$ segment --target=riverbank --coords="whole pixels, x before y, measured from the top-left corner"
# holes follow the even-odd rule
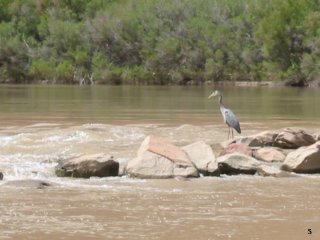
[[[92,85],[108,85],[112,86],[116,85],[139,86],[161,86],[159,85],[166,86],[203,86],[224,87],[228,87],[232,86],[237,87],[290,87],[313,88],[320,88],[320,80],[315,80],[307,82],[305,81],[297,81],[293,80],[279,81],[222,81],[195,81],[191,80],[181,83],[168,83],[166,84],[150,82],[137,82],[131,81],[123,83],[119,81],[120,82],[109,82],[107,83],[103,81],[95,80],[97,81],[83,79],[81,80],[75,80],[71,82],[64,82],[66,83],[61,82],[57,83],[58,82],[52,82],[48,80],[33,80],[32,82],[14,83],[4,81],[0,81],[0,84],[7,85],[26,85],[24,84],[33,85]]]
[[[29,83],[43,81],[53,84],[89,84],[93,82],[103,84],[156,84],[161,85],[178,84],[185,85],[189,83],[200,85],[207,81],[237,81],[250,80],[295,81],[294,85],[307,85],[319,77],[317,66],[319,59],[317,26],[313,23],[318,21],[318,6],[313,1],[263,0],[258,2],[253,0],[223,1],[192,0],[159,2],[154,0],[146,1],[104,1],[96,0],[71,2],[66,0],[57,2],[33,0],[23,1],[1,1],[0,8],[1,23],[0,28],[0,79],[6,83]]]

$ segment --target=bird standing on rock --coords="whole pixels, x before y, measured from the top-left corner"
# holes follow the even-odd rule
[[[241,134],[241,130],[239,122],[236,117],[234,113],[229,109],[224,106],[222,102],[222,97],[221,93],[217,90],[216,90],[212,92],[212,94],[207,98],[209,99],[216,96],[220,96],[219,97],[220,110],[224,120],[228,127],[228,140],[230,135],[230,129],[231,131],[231,138],[233,138],[233,129],[234,129],[240,134]]]

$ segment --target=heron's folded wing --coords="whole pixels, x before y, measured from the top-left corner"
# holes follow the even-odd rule
[[[239,133],[241,133],[241,130],[239,122],[236,117],[234,113],[229,109],[225,109],[224,113],[225,115],[225,120],[228,125],[233,128]]]

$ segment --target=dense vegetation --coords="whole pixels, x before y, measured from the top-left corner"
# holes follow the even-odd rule
[[[293,79],[306,82],[320,78],[320,4],[318,0],[143,0],[0,0],[0,82],[25,83],[40,81],[47,81],[51,83],[88,83],[171,84],[201,83],[205,81],[237,81],[282,80]]]

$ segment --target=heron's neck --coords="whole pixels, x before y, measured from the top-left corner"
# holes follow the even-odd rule
[[[220,95],[219,98],[220,109],[224,109],[225,108],[222,101],[222,95]]]

